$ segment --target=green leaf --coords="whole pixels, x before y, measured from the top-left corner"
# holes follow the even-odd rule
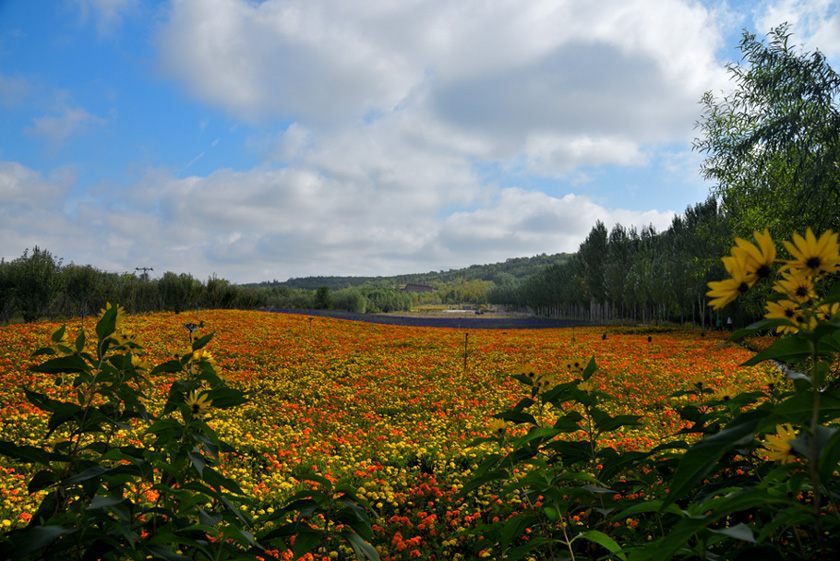
[[[77,354],[83,351],[85,345],[86,339],[84,330],[80,330],[80,332],[75,341],[75,346]]]
[[[322,537],[322,533],[311,529],[311,528],[300,527],[299,531],[296,535],[292,550],[293,550],[293,558],[298,559],[302,557],[307,553],[314,551],[321,543]]]
[[[605,548],[620,559],[626,561],[627,557],[623,552],[621,547],[610,537],[601,531],[591,530],[582,534],[581,537],[593,543],[600,545]]]
[[[31,494],[48,487],[56,482],[56,476],[52,470],[48,470],[41,470],[34,474],[28,485],[28,492]]]
[[[364,541],[359,535],[354,532],[346,531],[342,531],[341,534],[351,545],[355,553],[357,559],[361,559],[362,555],[370,561],[381,561],[375,548],[370,544]]]
[[[94,466],[67,478],[62,482],[65,484],[73,484],[78,483],[99,477],[108,471],[107,468],[100,466]]]
[[[588,381],[591,377],[597,370],[597,366],[594,357],[590,359],[590,360],[583,372],[582,377],[583,381]]]
[[[207,345],[213,337],[213,333],[205,335],[200,338],[196,340],[192,343],[192,347],[193,351],[201,349]]]
[[[65,335],[66,331],[66,325],[63,325],[58,329],[51,334],[51,339],[53,343],[59,343]]]
[[[155,367],[149,374],[150,377],[162,373],[177,373],[183,371],[183,367],[179,360],[171,360],[160,364]]]
[[[525,412],[511,411],[504,412],[493,415],[493,417],[519,424],[524,424],[537,425],[536,419],[530,414]]]
[[[98,322],[96,326],[96,332],[100,342],[103,341],[112,334],[113,334],[116,328],[116,322],[118,307],[115,303],[111,308],[106,310],[102,317]]]
[[[222,475],[210,467],[204,467],[202,477],[203,481],[220,492],[223,487],[234,493],[241,495],[245,494],[236,482]]]
[[[702,439],[688,450],[681,458],[677,472],[673,478],[670,490],[663,504],[663,508],[671,504],[697,486],[700,480],[710,472],[724,454],[734,448],[748,444],[754,440],[754,435],[760,421],[768,415],[765,411],[753,410],[738,417],[716,434]]]
[[[6,441],[0,441],[0,455],[16,459],[24,462],[40,464],[49,467],[51,461],[55,460],[62,461],[69,459],[68,457],[56,454],[51,454],[41,448],[26,445],[20,446],[14,443]]]
[[[472,479],[466,483],[456,496],[459,498],[467,497],[468,493],[480,487],[480,486],[493,481],[506,481],[509,477],[507,470],[495,470],[493,471],[489,471],[480,477],[477,477]]]
[[[74,533],[79,530],[58,525],[49,525],[47,526],[36,526],[29,528],[20,534],[20,538],[15,540],[16,544],[13,559],[19,559],[24,557],[28,554],[44,548],[61,536]]]
[[[755,543],[756,541],[754,535],[748,526],[743,523],[740,523],[731,527],[720,529],[709,529],[710,532],[725,535],[732,538],[751,543]]]
[[[774,359],[783,362],[794,363],[810,357],[811,353],[809,342],[804,338],[795,336],[782,338],[775,342],[769,347],[759,352],[754,356],[742,364],[742,366],[750,366],[758,364],[764,361]]]
[[[203,477],[203,472],[206,462],[202,454],[198,451],[197,447],[192,450],[187,452],[188,457],[199,475],[199,477]]]
[[[89,371],[91,367],[81,356],[75,355],[56,357],[38,365],[34,365],[29,369],[35,372],[51,374],[68,373],[76,373]]]
[[[199,520],[200,524],[212,527],[217,525],[222,521],[223,517],[220,513],[215,513],[211,515],[206,513],[199,505],[197,508]]]
[[[774,409],[774,413],[785,421],[791,422],[795,424],[805,424],[811,417],[813,409],[813,394],[810,392],[799,392],[794,394],[777,405]],[[833,419],[840,416],[840,399],[828,392],[820,394],[819,417],[821,422],[828,419]]]
[[[840,431],[834,430],[830,437],[823,447],[819,456],[818,470],[822,481],[830,481],[833,474],[840,462]]]
[[[598,432],[606,432],[613,431],[624,426],[637,426],[643,424],[639,422],[639,416],[635,415],[619,415],[614,417],[602,412],[598,411],[599,414],[594,415],[596,426]]]
[[[549,440],[563,433],[564,431],[552,428],[542,427],[533,427],[525,434],[518,438],[513,444],[514,448],[518,448],[523,446],[536,440],[543,441]]]
[[[224,387],[225,386],[216,388],[210,390],[208,397],[212,402],[212,407],[220,409],[225,409],[237,406],[247,402],[248,401],[245,392],[234,388]]]

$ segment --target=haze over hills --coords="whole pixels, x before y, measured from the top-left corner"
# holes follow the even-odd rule
[[[241,286],[285,286],[290,288],[314,290],[325,286],[335,290],[365,285],[384,286],[404,285],[410,283],[432,285],[462,281],[480,280],[493,282],[498,285],[512,281],[521,281],[531,276],[540,270],[551,265],[564,263],[573,254],[565,253],[559,253],[551,255],[543,254],[530,257],[510,258],[503,262],[481,265],[472,265],[466,268],[391,276],[362,277],[354,276],[316,276],[293,278],[283,281],[274,280],[257,283],[244,284]]]

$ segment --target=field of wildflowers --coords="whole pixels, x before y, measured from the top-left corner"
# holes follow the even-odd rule
[[[738,367],[753,353],[726,342],[722,333],[672,329],[594,328],[526,330],[459,330],[379,325],[316,317],[257,312],[205,311],[197,313],[139,315],[122,320],[149,353],[148,360],[156,364],[187,352],[192,335],[183,324],[204,321],[204,333],[214,333],[209,349],[218,371],[229,385],[247,392],[249,402],[233,409],[210,410],[206,420],[223,441],[234,443],[238,454],[221,456],[220,470],[256,500],[245,510],[256,519],[283,506],[292,493],[306,487],[302,475],[313,471],[332,481],[353,486],[375,513],[373,543],[382,559],[467,559],[482,555],[481,540],[472,529],[515,514],[522,504],[497,501],[498,490],[489,484],[464,497],[457,496],[491,445],[469,446],[473,440],[491,433],[491,415],[512,407],[525,395],[525,388],[509,376],[527,366],[555,384],[573,380],[565,365],[568,360],[597,360],[598,370],[589,381],[594,389],[614,397],[605,406],[612,415],[638,415],[642,424],[611,433],[601,444],[624,450],[649,450],[689,424],[676,411],[691,402],[692,395],[668,396],[701,384],[723,398],[745,391],[762,390],[778,378],[770,366]],[[31,373],[32,351],[47,344],[59,324],[41,323],[0,327],[0,440],[42,447],[47,433],[46,417],[25,399],[22,386],[53,395],[63,391],[52,375]],[[38,504],[25,488],[35,469],[0,457],[0,524],[7,528],[26,524]],[[160,373],[145,405],[151,410],[162,407],[174,378]],[[354,552],[345,545],[337,545],[326,557],[351,558]],[[91,320],[67,323],[70,334],[94,327]],[[575,439],[583,434],[570,433],[563,438]],[[125,432],[117,438],[131,440]]]

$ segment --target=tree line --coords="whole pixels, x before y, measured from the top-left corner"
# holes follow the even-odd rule
[[[411,309],[413,302],[412,296],[392,288],[374,287],[353,288],[334,291],[324,287],[316,291],[277,286],[240,286],[213,275],[204,282],[186,273],[165,272],[160,278],[151,278],[146,274],[120,274],[101,271],[90,265],[62,264],[64,260],[37,246],[11,261],[0,260],[0,323],[7,323],[15,317],[29,323],[44,317],[54,318],[97,315],[109,302],[119,303],[130,313],[165,311],[179,312],[198,308],[209,309],[338,309],[357,312],[387,312]]]

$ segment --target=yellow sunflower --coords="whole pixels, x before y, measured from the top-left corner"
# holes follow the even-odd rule
[[[723,401],[727,401],[737,396],[737,392],[735,392],[732,388],[728,387],[721,387],[716,391],[714,395],[715,399]]]
[[[801,270],[810,275],[819,276],[835,272],[840,268],[840,244],[838,244],[838,235],[830,230],[822,234],[818,240],[809,227],[804,238],[796,232],[793,236],[793,243],[787,241],[783,242],[793,259],[786,261],[786,267]]]
[[[186,398],[186,404],[190,409],[193,417],[200,417],[209,411],[213,401],[207,398],[207,393],[203,391],[200,395],[198,391],[194,391]]]
[[[790,299],[800,303],[806,303],[812,298],[816,297],[815,287],[811,276],[793,272],[789,272],[784,274],[783,278],[777,281],[774,286],[774,290],[787,295]]]
[[[764,315],[768,319],[785,319],[792,323],[789,325],[781,325],[777,327],[777,333],[795,333],[799,330],[798,326],[804,321],[803,313],[798,304],[790,300],[781,300],[776,302],[767,302],[766,307],[768,313]]]
[[[753,234],[755,239],[758,244],[758,247],[741,238],[735,238],[736,246],[732,248],[731,255],[742,263],[747,274],[756,280],[770,276],[772,272],[772,265],[776,257],[776,248],[767,228],[762,234],[755,230]]]
[[[816,311],[816,314],[819,319],[823,321],[830,321],[840,310],[840,303],[836,303],[830,304],[823,304],[818,307]]]
[[[578,359],[572,358],[573,359],[566,360],[564,364],[565,368],[570,372],[575,373],[579,373],[583,371],[586,365],[585,366],[584,362]]]
[[[796,457],[795,452],[789,442],[796,439],[797,433],[790,424],[776,425],[777,435],[768,435],[767,440],[763,443],[764,451],[770,460],[779,462],[784,464],[792,462]]]
[[[577,388],[581,391],[588,393],[592,391],[594,388],[593,384],[587,381],[584,381],[577,384]]]
[[[497,435],[504,435],[506,431],[506,424],[504,420],[496,418],[489,420],[489,427],[492,432]]]
[[[721,281],[713,281],[708,283],[709,291],[705,294],[712,299],[708,304],[715,309],[720,309],[736,299],[737,296],[747,291],[751,285],[756,279],[754,275],[748,275],[744,262],[732,256],[722,257],[723,263],[731,278]]]
[[[529,365],[520,365],[514,369],[514,374],[522,375],[534,380],[536,379],[538,375],[537,370],[533,366]]]

